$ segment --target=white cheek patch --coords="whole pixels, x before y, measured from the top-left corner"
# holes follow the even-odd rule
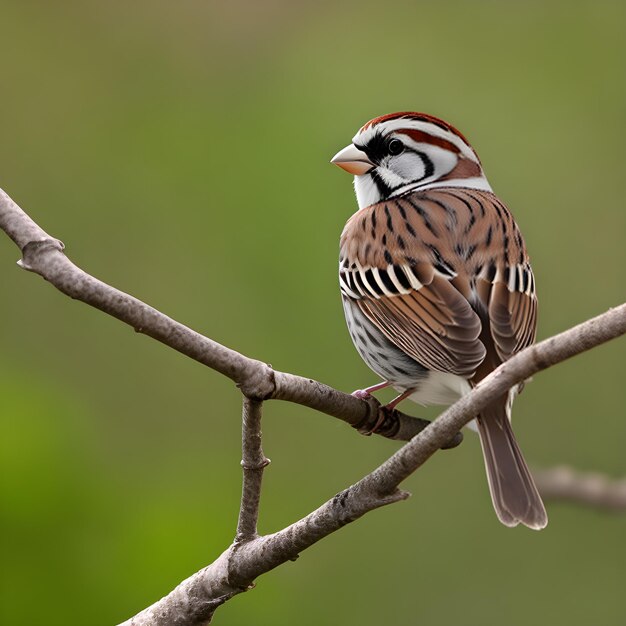
[[[394,189],[406,183],[407,179],[400,175],[396,169],[392,169],[383,165],[381,165],[375,170],[378,175],[382,180],[390,189]]]
[[[430,160],[434,167],[434,171],[428,180],[433,180],[444,176],[454,169],[458,162],[458,156],[454,153],[441,147],[426,143],[418,143],[409,139],[404,142],[415,150],[422,153]]]
[[[386,171],[392,171],[398,180],[389,186],[395,187],[410,181],[423,178],[425,174],[425,170],[424,163],[421,157],[413,152],[408,151],[389,159]]]

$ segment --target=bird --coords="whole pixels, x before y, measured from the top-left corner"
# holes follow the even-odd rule
[[[495,194],[486,177],[480,159],[463,134],[452,125],[432,115],[415,112],[399,112],[376,117],[360,128],[349,145],[334,156],[330,162],[353,175],[358,209],[346,223],[340,238],[339,283],[348,331],[360,356],[382,382],[353,393],[363,399],[379,389],[391,386],[400,394],[385,407],[392,409],[407,398],[423,405],[450,405],[467,393],[503,362],[536,340],[537,300],[535,281],[523,236],[509,209]],[[547,512],[511,428],[511,406],[523,385],[519,384],[503,395],[493,398],[475,419],[483,453],[490,494],[497,517],[506,526],[524,525],[536,531],[547,526]]]

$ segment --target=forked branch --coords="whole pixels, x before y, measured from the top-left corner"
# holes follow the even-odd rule
[[[409,441],[379,467],[302,519],[273,535],[257,536],[257,523],[262,471],[267,462],[261,447],[260,426],[262,402],[271,399],[286,400],[307,406],[345,421],[365,433],[378,421],[379,406],[377,402],[360,400],[313,380],[274,370],[268,365],[240,354],[188,328],[135,298],[99,281],[76,266],[64,255],[62,243],[45,232],[0,189],[0,226],[22,250],[21,266],[42,276],[64,293],[108,313],[174,349],[231,378],[244,394],[243,427],[243,493],[236,538],[232,545],[213,563],[184,581],[167,596],[123,624],[130,626],[201,625],[209,622],[216,608],[234,595],[248,589],[258,576],[297,556],[301,551],[377,507],[404,499],[409,495],[398,486],[439,449],[460,443],[460,430],[495,396],[503,394],[512,386],[549,367],[626,333],[626,303],[603,314],[520,352],[491,373],[473,390],[431,423],[395,411],[387,416],[377,432],[387,437]]]

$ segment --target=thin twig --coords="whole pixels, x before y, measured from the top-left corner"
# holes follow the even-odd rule
[[[617,512],[626,512],[626,478],[618,479],[612,479],[605,475],[594,472],[584,473],[565,466],[533,472],[534,479],[542,495],[546,499],[567,501]]]
[[[262,410],[262,402],[244,397],[243,402],[242,429],[242,458],[243,478],[242,495],[235,542],[240,543],[251,540],[257,537],[257,527],[263,472],[270,461],[264,454],[262,448],[261,420]]]

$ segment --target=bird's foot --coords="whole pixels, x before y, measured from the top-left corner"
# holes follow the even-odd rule
[[[388,382],[384,382],[369,387],[365,389],[358,389],[354,391],[351,395],[359,399],[368,400],[371,396],[372,392],[388,387],[392,383]]]
[[[379,407],[377,420],[373,427],[366,434],[370,435],[378,431],[378,430],[389,416],[394,412],[396,406],[415,392],[415,389],[409,389],[399,395],[387,404]]]
[[[404,400],[411,396],[417,389],[412,388],[403,392],[382,408],[388,411],[394,410],[397,405]]]

